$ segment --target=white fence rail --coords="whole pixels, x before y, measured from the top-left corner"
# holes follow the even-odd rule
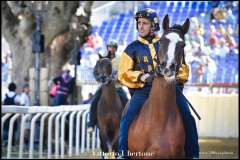
[[[87,120],[89,117],[89,104],[85,105],[68,105],[55,107],[41,106],[42,107],[36,106],[27,107],[21,106],[2,106],[2,116],[1,120],[2,132],[2,143],[7,145],[7,150],[5,156],[2,151],[2,157],[10,158],[14,157],[17,158],[62,158],[66,157],[77,156],[86,151],[94,150],[95,149],[100,148],[99,132],[96,127],[93,133],[87,133],[86,128]],[[27,153],[23,151],[26,146],[24,146],[24,138],[26,133],[26,129],[30,129],[30,134],[27,138],[28,142],[28,148]],[[15,143],[15,150],[17,145],[18,154],[13,154],[13,139],[15,134],[17,137]],[[47,140],[47,142],[44,146],[44,140]],[[3,133],[7,134],[7,140],[6,137]],[[67,135],[68,133],[68,139],[65,139]],[[14,124],[17,125],[15,128]],[[4,147],[2,145],[2,150]],[[54,148],[51,146],[54,145]]]
[[[92,135],[86,132],[86,122],[89,115],[89,105],[78,105],[76,106],[43,107],[41,107],[2,106],[2,116],[1,120],[2,134],[4,131],[4,126],[9,128],[5,128],[8,132],[6,157],[9,158],[13,157],[26,158],[26,153],[24,152],[24,137],[28,121],[31,120],[31,124],[28,125],[30,129],[27,157],[32,158],[59,158],[77,156],[86,151],[93,150],[100,147],[99,132],[96,128]],[[200,121],[196,119],[198,132],[200,137],[238,138],[239,132],[238,126],[239,122],[238,107],[239,102],[238,99],[238,94],[206,94],[192,93],[186,96],[198,112],[203,119]],[[18,154],[14,156],[12,151],[13,149],[13,138],[15,132],[20,138],[17,139],[19,143]],[[14,128],[14,123],[18,123],[19,133]],[[37,147],[34,143],[35,139],[39,140]],[[36,139],[35,133],[40,134]],[[68,139],[64,141],[65,136],[66,138],[68,132]],[[47,144],[42,143],[47,139]],[[46,122],[48,127],[46,129],[45,127]],[[4,147],[2,147],[2,154],[3,152]],[[44,131],[47,132],[44,136]],[[8,121],[9,125],[6,125]],[[65,128],[67,128],[67,133],[65,129]],[[36,152],[36,146],[38,149]],[[69,127],[66,126],[67,123]]]

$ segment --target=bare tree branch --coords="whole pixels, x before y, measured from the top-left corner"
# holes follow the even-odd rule
[[[23,12],[25,11],[23,10],[27,7],[26,6],[23,1],[7,1],[7,3],[9,7],[11,10],[11,11],[15,16],[16,17]]]
[[[2,12],[1,21],[2,23],[1,24],[2,32],[4,36],[6,39],[7,40],[11,40],[9,39],[13,40],[15,38],[16,30],[17,32],[16,27],[18,25],[19,21],[14,15],[8,5],[6,1],[1,1],[1,14]]]
[[[45,42],[45,45],[48,46],[57,35],[67,32],[69,29],[69,23],[72,15],[75,13],[78,6],[78,2],[74,1],[69,1],[59,2],[53,1],[53,3],[51,2],[52,3],[51,6],[52,9],[44,16],[43,23],[43,29],[42,29],[44,34],[47,35]]]

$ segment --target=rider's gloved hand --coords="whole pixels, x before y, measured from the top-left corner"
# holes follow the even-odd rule
[[[146,74],[141,74],[138,79],[142,82],[145,83],[147,83],[152,82],[154,77],[150,74],[148,73],[144,73]]]
[[[178,72],[176,76],[176,80],[180,83],[186,83],[188,81],[189,73],[189,68],[187,64],[182,64],[178,71]]]

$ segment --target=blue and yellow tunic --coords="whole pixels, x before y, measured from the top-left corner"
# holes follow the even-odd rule
[[[159,41],[160,37],[156,36],[153,40],[152,38],[152,43],[150,43],[145,39],[141,37],[138,37],[138,39],[127,46],[120,58],[120,61],[118,69],[118,80],[124,85],[130,88],[142,88],[144,87],[144,83],[140,82],[138,78],[141,74],[148,73],[152,71],[153,71],[156,66],[156,62],[152,59],[156,58],[156,54],[158,51],[160,43]]]

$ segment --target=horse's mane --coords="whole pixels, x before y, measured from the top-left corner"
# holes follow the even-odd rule
[[[174,77],[166,78],[165,76],[165,79],[167,83],[167,84],[170,88],[174,88],[176,85],[176,81]]]
[[[182,26],[178,24],[175,24],[169,28],[170,30],[173,29],[180,30],[183,34],[184,30],[183,32],[183,27]]]

